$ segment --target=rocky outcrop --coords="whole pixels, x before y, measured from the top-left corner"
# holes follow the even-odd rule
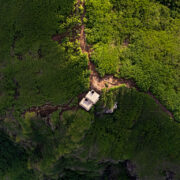
[[[166,179],[167,180],[174,180],[175,174],[174,172],[167,170],[164,171]]]
[[[124,163],[125,166],[127,170],[130,177],[132,177],[132,180],[139,180],[139,179],[135,171],[136,167],[134,163],[132,161],[128,160],[127,159]]]

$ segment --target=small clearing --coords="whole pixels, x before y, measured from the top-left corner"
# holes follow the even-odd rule
[[[119,86],[123,84],[127,86],[125,87],[131,88],[135,87],[135,83],[134,83],[130,80],[128,80],[117,78],[112,75],[106,75],[102,78],[101,78],[96,70],[95,66],[90,60],[89,62],[89,68],[91,72],[90,79],[90,83],[91,83],[90,85],[92,89],[94,89],[99,92],[103,90],[101,89],[107,88],[107,89]]]

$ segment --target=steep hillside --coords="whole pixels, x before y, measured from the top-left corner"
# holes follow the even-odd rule
[[[0,0],[0,144],[0,179],[20,180],[43,180],[47,179],[54,180],[70,180],[77,179],[88,180],[113,179],[126,180],[134,179],[147,180],[180,179],[180,31],[180,20],[179,1],[156,1],[144,0],[140,1],[124,0],[40,0],[36,1],[24,0]],[[101,95],[99,102],[88,113],[79,106],[79,102],[86,92],[93,88]],[[117,103],[117,109],[111,114],[105,114],[110,109]]]

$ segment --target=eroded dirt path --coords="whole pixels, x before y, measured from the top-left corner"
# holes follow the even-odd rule
[[[32,107],[23,113],[24,115],[27,111],[30,112],[35,112],[36,114],[41,116],[42,117],[47,117],[54,112],[58,110],[61,110],[60,114],[61,116],[62,112],[70,110],[73,110],[77,108],[77,106],[70,106],[71,102],[72,104],[73,99],[71,99],[67,104],[57,105],[45,104],[41,106],[36,106]]]
[[[107,75],[102,78],[101,78],[96,70],[95,65],[91,62],[90,58],[91,54],[93,51],[89,45],[87,44],[86,40],[85,29],[85,25],[83,20],[85,16],[86,11],[85,8],[85,0],[82,1],[78,0],[78,4],[83,6],[83,12],[81,16],[81,23],[80,38],[79,37],[80,45],[81,49],[83,53],[87,53],[89,58],[89,61],[88,66],[91,73],[90,76],[90,87],[94,89],[99,92],[103,91],[102,90],[102,89],[107,88],[107,89],[125,84],[128,88],[131,88],[135,86],[135,85],[132,81],[123,79],[119,79],[115,77],[112,75]]]
[[[87,43],[86,40],[85,29],[85,25],[83,19],[85,16],[86,11],[85,8],[85,0],[83,0],[83,2],[80,1],[82,0],[78,0],[78,4],[83,6],[84,10],[82,15],[81,16],[81,23],[80,40],[80,46],[82,50],[83,53],[87,53],[89,58],[89,62],[88,66],[91,73],[90,76],[90,86],[93,90],[94,89],[100,93],[103,90],[101,89],[107,88],[107,89],[119,86],[123,84],[125,84],[127,88],[135,88],[138,90],[137,86],[136,86],[135,82],[121,78],[117,78],[112,75],[106,75],[102,78],[101,78],[96,69],[94,64],[91,62],[90,58],[91,54],[93,51]],[[145,94],[147,94],[152,97],[155,101],[165,113],[167,113],[173,120],[174,118],[172,112],[171,112],[163,105],[160,102],[153,94],[149,92]],[[127,41],[125,45],[129,45]]]
[[[107,89],[119,86],[123,84],[127,86],[125,87],[131,88],[135,87],[135,83],[130,80],[128,80],[117,78],[112,75],[106,75],[102,78],[101,78],[96,70],[95,66],[90,60],[89,62],[89,68],[91,72],[90,79],[90,81],[91,85],[90,83],[91,88],[96,90],[96,91],[100,92],[103,90],[101,89],[107,88]]]

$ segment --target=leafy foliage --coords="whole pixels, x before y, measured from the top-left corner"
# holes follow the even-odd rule
[[[117,73],[119,69],[119,65],[118,50],[112,45],[107,45],[101,44],[103,45],[98,45],[97,48],[95,47],[94,46],[95,50],[91,57],[92,61],[96,64],[99,72],[101,76],[104,76],[106,74],[115,74]]]
[[[157,178],[162,179],[162,172],[167,169],[175,171],[177,180],[180,176],[179,171],[180,143],[179,124],[175,123],[161,108],[152,98],[143,92],[152,92],[168,109],[172,111],[176,121],[180,119],[180,80],[179,67],[180,52],[179,48],[180,38],[180,30],[179,1],[161,0],[154,1],[146,0],[137,1],[125,0],[86,0],[85,9],[86,14],[83,20],[86,24],[85,29],[87,43],[92,47],[93,51],[90,58],[95,64],[100,75],[112,74],[121,78],[132,79],[137,85],[141,93],[133,89],[128,89],[123,86],[103,91],[100,102],[89,113],[77,108],[79,97],[89,89],[89,83],[88,56],[81,51],[79,40],[80,28],[82,24],[82,17],[84,8],[81,0],[79,8],[76,0],[40,0],[36,1],[20,0],[0,0],[0,136],[0,179],[89,179],[129,179],[129,175],[120,161],[129,159],[135,163],[138,175],[143,179],[147,177],[151,179]],[[46,117],[41,117],[39,110],[45,104],[59,108],[51,114],[47,113]],[[119,107],[112,115],[102,114],[99,110],[112,107],[116,101]]]
[[[67,156],[73,152],[81,147],[81,142],[84,137],[86,132],[90,127],[93,117],[86,112],[81,110],[76,111],[70,111],[64,112],[60,122],[59,116],[55,116],[52,118],[57,118],[58,122],[57,126],[49,127],[45,122],[45,120],[37,116],[33,116],[36,114],[27,112],[24,119],[21,120],[22,134],[17,137],[19,142],[26,141],[26,142],[31,141],[31,144],[29,148],[31,155],[29,159],[31,168],[36,167],[47,175],[49,171],[49,167],[53,165],[57,160],[63,156]]]
[[[118,108],[113,115],[98,116],[90,131],[85,142],[85,146],[90,150],[92,157],[96,157],[100,160],[101,159],[122,159],[120,160],[133,159],[137,163],[138,167],[138,174],[143,178],[147,175],[152,178],[159,177],[158,171],[161,171],[166,168],[172,169],[168,164],[164,165],[165,162],[174,162],[178,167],[180,160],[179,161],[180,153],[179,149],[180,147],[179,139],[180,137],[179,125],[171,120],[154,101],[152,98],[145,94],[137,92],[136,90],[130,90],[126,88],[120,88],[116,100],[118,103]]]
[[[27,164],[27,154],[23,148],[16,144],[11,141],[5,133],[1,132],[0,137],[0,142],[1,146],[0,149],[0,175],[1,179],[5,179],[8,178],[16,180],[21,179],[25,180],[26,179],[36,179],[36,178],[33,171],[27,169],[26,162]]]
[[[173,112],[175,119],[179,121],[180,94],[179,87],[180,82],[179,75],[180,43],[180,30],[179,32],[180,23],[178,13],[172,16],[170,9],[153,1],[146,0],[140,1],[120,0],[122,1],[112,0],[106,1],[87,1],[87,18],[91,19],[87,23],[87,38],[89,43],[93,45],[94,51],[91,59],[97,65],[97,69],[101,76],[108,74],[112,74],[129,79],[133,79],[141,90],[146,91],[151,91],[155,96],[159,98],[166,107]],[[96,32],[97,28],[99,32]]]

